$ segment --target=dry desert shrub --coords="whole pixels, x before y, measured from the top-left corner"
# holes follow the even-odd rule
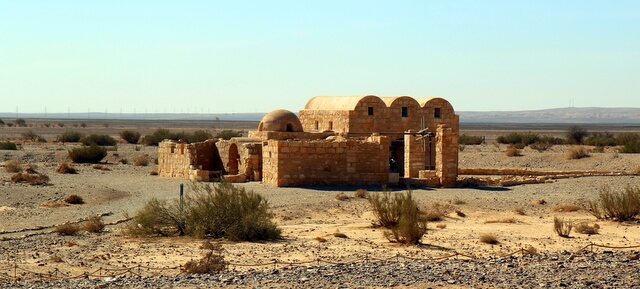
[[[67,162],[63,162],[62,161],[56,170],[57,173],[64,174],[77,174],[77,170]]]
[[[125,158],[120,158],[117,162],[121,164],[126,165],[128,162],[129,161]]]
[[[345,193],[341,192],[337,194],[336,193],[335,199],[341,201],[349,200],[349,198]]]
[[[505,151],[505,155],[509,157],[523,156],[522,155],[521,150],[513,146],[509,146]]]
[[[585,208],[581,206],[573,205],[561,205],[563,206],[558,206],[554,208],[553,209],[554,212],[574,212],[578,211],[586,209]]]
[[[82,223],[82,229],[87,232],[94,233],[98,233],[102,232],[105,226],[101,217],[99,216],[94,216]]]
[[[380,194],[371,194],[369,199],[373,212],[377,219],[379,224],[388,229],[384,234],[389,241],[407,244],[419,244],[421,239],[427,231],[427,221],[424,215],[418,208],[417,203],[413,200],[411,191],[404,193],[393,193],[386,191]]]
[[[640,187],[635,187],[628,186],[624,190],[617,192],[612,191],[608,186],[601,189],[598,200],[589,202],[589,208],[592,215],[599,219],[611,219],[617,221],[625,221],[634,219],[640,215]]]
[[[571,231],[573,227],[573,225],[571,222],[565,221],[556,217],[554,217],[554,230],[558,236],[565,237],[565,238],[569,237]]]
[[[6,172],[11,173],[16,173],[21,171],[21,165],[19,161],[15,160],[6,160],[4,164],[5,170]]]
[[[354,195],[357,198],[367,198],[368,196],[368,191],[365,189],[357,189]],[[640,168],[639,169],[640,171]]]
[[[193,184],[189,195],[185,197],[183,203],[178,199],[170,201],[154,199],[146,203],[129,224],[126,230],[130,235],[138,236],[164,235],[162,236],[185,235],[197,237],[226,238],[232,241],[244,241],[275,240],[280,238],[282,232],[272,220],[273,214],[270,210],[267,200],[261,195],[230,183],[220,183],[218,184]]]
[[[508,223],[512,224],[515,223],[519,223],[519,221],[517,219],[513,218],[502,218],[504,219],[499,219],[489,220],[485,221],[486,224],[493,223]]]
[[[24,172],[15,174],[16,175],[11,176],[11,181],[15,183],[27,183],[31,185],[43,185],[47,184],[51,180],[50,179],[47,175],[38,173],[34,171],[31,174],[28,170]]]
[[[69,204],[84,204],[84,202],[83,198],[75,194],[73,194],[66,197],[64,201]]]
[[[439,229],[444,229],[448,226],[445,224],[444,224],[440,223],[442,224],[438,224],[435,226]]]
[[[520,208],[522,207],[514,209],[514,212],[519,215],[526,215],[526,213],[524,209],[525,208]]]
[[[141,155],[136,157],[135,156],[133,165],[136,166],[147,166],[149,163],[149,159],[147,155]]]
[[[569,149],[569,151],[566,155],[566,159],[569,160],[579,159],[587,157],[589,157],[589,155],[587,151],[582,147],[580,146],[576,146],[578,147],[573,147]]]
[[[207,252],[206,252],[202,259],[196,261],[192,260],[187,262],[184,266],[184,272],[191,274],[210,274],[226,270],[228,266],[228,262],[224,259],[224,251],[221,244],[217,243],[211,243],[205,247],[212,248]]]
[[[487,233],[485,234],[480,235],[480,239],[479,237],[480,242],[487,244],[493,244],[491,245],[500,244],[496,235],[491,233]]]
[[[598,234],[600,227],[598,224],[589,225],[588,223],[584,222],[580,222],[574,226],[575,231],[578,233],[591,235],[596,234]]]
[[[327,241],[325,238],[321,237],[315,237],[314,240],[320,243],[328,242]]]
[[[60,225],[55,228],[55,232],[59,235],[63,235],[68,236],[76,235],[80,230],[78,224],[70,223],[66,223],[61,225]]]
[[[338,232],[334,232],[333,235],[334,237],[341,238],[347,238],[346,234],[342,233],[337,231]]]
[[[534,203],[534,204],[541,205],[545,205],[547,203],[546,200],[542,199],[538,199],[540,200],[536,200]]]
[[[100,170],[103,171],[111,171],[111,169],[109,167],[98,164],[95,164],[91,167],[94,169]]]
[[[18,147],[15,143],[7,141],[5,142],[0,142],[0,150],[17,150],[18,148]]]
[[[551,148],[553,145],[552,143],[546,142],[537,142],[530,145],[528,146],[531,148],[538,151],[538,152],[542,152],[547,150]]]
[[[154,176],[158,175],[158,172],[156,170],[152,170],[151,172],[150,170],[150,175]]]
[[[89,146],[74,148],[68,151],[68,155],[71,160],[75,163],[96,163],[102,160],[107,154],[107,149],[103,147],[99,146],[95,144],[92,144]]]

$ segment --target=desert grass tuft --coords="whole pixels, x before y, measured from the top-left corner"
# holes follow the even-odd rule
[[[82,223],[82,229],[87,232],[94,233],[98,233],[102,232],[105,226],[103,221],[101,217],[99,216],[94,216]]]
[[[577,146],[569,149],[569,151],[566,155],[566,159],[569,160],[579,159],[589,157],[589,155],[587,151],[582,147],[581,146]]]
[[[523,249],[522,251],[523,255],[539,255],[537,248],[536,248],[532,246],[528,246],[528,247]]]
[[[578,233],[591,235],[600,233],[599,232],[600,226],[597,224],[589,225],[588,223],[584,222],[580,222],[574,226],[575,231]]]
[[[514,209],[514,212],[519,215],[526,215],[526,213],[524,209],[525,208],[520,208],[522,207]]]
[[[455,212],[457,215],[457,216],[465,218],[463,217],[466,217],[466,214],[461,211],[457,209],[456,208]]]
[[[368,191],[365,189],[357,189],[354,194],[355,197],[358,198],[367,198],[368,196]]]
[[[571,222],[565,221],[556,217],[554,217],[554,230],[558,236],[560,236],[565,238],[569,237],[571,231],[573,227],[573,225]]]
[[[69,204],[84,204],[84,202],[83,198],[75,194],[73,194],[66,197],[64,201]]]
[[[513,157],[522,156],[521,150],[513,146],[509,146],[505,151],[505,155],[509,157]]]
[[[480,239],[479,237],[480,242],[487,244],[493,244],[491,245],[499,244],[499,241],[496,235],[492,233],[487,233],[480,235]]]
[[[335,199],[340,201],[344,201],[349,200],[349,197],[343,192],[339,192],[341,193],[336,194]]]
[[[5,171],[9,173],[17,173],[21,171],[22,170],[20,162],[16,160],[6,160],[4,164]]]
[[[24,172],[15,174],[10,177],[11,181],[15,183],[27,183],[31,185],[45,185],[49,183],[50,179],[47,175],[38,173],[34,171],[33,170],[31,174],[29,171],[25,170]]]
[[[439,229],[444,229],[448,226],[446,224],[440,223],[441,224],[437,224],[436,227]]]
[[[327,239],[317,236],[319,237],[315,237],[314,240],[320,243],[328,242],[327,241]]]
[[[341,238],[347,238],[346,234],[336,231],[338,232],[334,232],[333,235],[334,237]]]
[[[227,269],[229,263],[225,260],[224,255],[224,251],[222,247],[219,243],[212,243],[208,247],[212,248],[206,252],[202,259],[196,261],[194,260],[188,261],[184,266],[184,272],[191,274],[212,274],[218,272],[223,271]]]
[[[158,175],[158,172],[156,170],[152,170],[151,172],[150,170],[150,175],[154,176]]]
[[[57,173],[64,174],[77,174],[77,171],[73,166],[66,162],[62,162],[58,167],[56,170]]]
[[[76,224],[72,223],[67,223],[60,225],[55,228],[55,232],[59,235],[61,235],[70,236],[75,235],[80,231],[80,227]]]
[[[602,188],[599,194],[599,199],[589,202],[590,213],[599,219],[611,219],[617,221],[625,221],[634,219],[640,216],[640,187],[635,187],[628,186],[624,190],[616,192],[607,187]]]
[[[149,159],[147,155],[141,155],[134,158],[134,162],[133,165],[136,166],[148,166],[149,162]]]
[[[561,205],[563,206],[558,206],[554,208],[553,209],[554,212],[574,212],[584,210],[585,208],[581,206],[573,205]]]

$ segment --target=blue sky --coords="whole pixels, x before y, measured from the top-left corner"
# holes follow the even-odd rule
[[[640,107],[640,1],[281,1],[0,1],[0,112],[63,112],[188,112],[192,113],[265,112],[281,108],[297,111],[303,108],[307,100],[316,95],[344,96],[374,94],[381,96],[406,95],[417,97],[439,96],[448,99],[458,111],[529,110],[573,106],[580,107]]]

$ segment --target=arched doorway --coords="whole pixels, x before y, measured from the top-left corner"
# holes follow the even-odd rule
[[[240,158],[237,146],[235,143],[232,143],[229,148],[228,169],[228,174],[231,175],[237,175],[239,172],[239,166]]]

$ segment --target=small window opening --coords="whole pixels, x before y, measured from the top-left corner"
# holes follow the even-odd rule
[[[374,114],[374,107],[368,107],[368,114],[369,116],[373,116]]]
[[[434,118],[438,118],[437,119],[441,118],[441,108],[435,108],[434,113]]]
[[[407,116],[408,118],[408,108],[406,107],[402,107],[402,117],[406,118]]]
[[[331,121],[329,121],[329,128],[327,129],[332,130],[333,130],[333,122]]]
[[[293,125],[291,123],[287,123],[286,128],[286,132],[293,132]]]
[[[319,123],[316,119],[315,124],[315,130],[319,130]]]

